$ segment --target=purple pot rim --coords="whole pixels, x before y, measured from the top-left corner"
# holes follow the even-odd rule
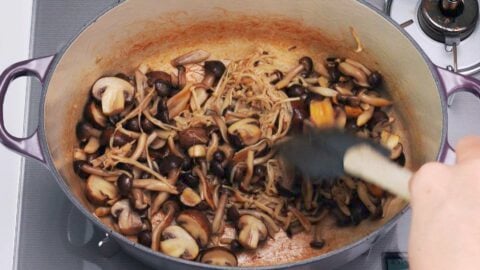
[[[42,93],[40,101],[40,107],[38,132],[39,142],[45,157],[44,165],[47,167],[66,196],[77,208],[83,214],[98,228],[104,232],[110,234],[114,239],[122,244],[131,246],[137,248],[150,255],[192,267],[214,269],[281,269],[308,265],[336,255],[339,255],[368,241],[374,243],[377,238],[388,231],[395,226],[399,219],[410,209],[409,205],[405,206],[402,210],[376,230],[350,244],[324,254],[295,262],[270,266],[254,267],[222,267],[207,265],[198,262],[185,260],[171,257],[131,241],[119,233],[109,228],[85,208],[73,194],[56,167],[46,140],[44,121],[45,113],[44,108],[47,91],[53,73],[62,57],[79,35],[92,25],[100,18],[118,6],[121,6],[125,2],[119,3],[115,3],[110,5],[82,27],[62,48],[56,55],[45,77],[45,82],[42,88]],[[407,38],[420,54],[429,68],[431,74],[435,81],[440,98],[442,113],[442,132],[440,145],[436,156],[438,161],[443,161],[444,156],[448,149],[446,146],[447,122],[446,94],[436,70],[436,66],[429,60],[427,56],[416,42],[409,36],[407,32],[375,7],[364,0],[358,0],[359,4],[363,5],[369,8],[385,19],[385,21],[395,27],[403,36]]]

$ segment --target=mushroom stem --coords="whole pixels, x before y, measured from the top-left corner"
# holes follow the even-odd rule
[[[220,234],[222,226],[223,218],[228,197],[228,192],[224,191],[219,200],[215,214],[212,224],[212,232],[215,234]]]
[[[169,226],[172,222],[174,218],[175,213],[178,209],[178,205],[173,201],[169,201],[164,204],[164,209],[166,213],[166,215],[164,219],[153,229],[152,236],[152,243],[151,248],[155,251],[160,251],[160,247],[161,235],[165,228]]]
[[[204,174],[201,169],[198,166],[193,169],[193,173],[197,175],[199,177],[200,183],[200,188],[202,196],[206,201],[211,208],[215,210],[215,206],[212,195],[212,189],[209,184]]]
[[[202,62],[206,60],[210,57],[210,53],[206,51],[199,49],[197,50],[191,51],[176,58],[171,61],[171,65],[174,67],[180,66],[181,65],[194,64]]]
[[[283,79],[278,82],[275,86],[276,89],[282,89],[286,87],[293,79],[294,78],[304,70],[304,66],[301,64],[299,64],[289,71],[283,78]]]
[[[142,154],[144,152],[147,139],[147,134],[143,133],[142,133],[138,139],[136,148],[132,155],[131,154],[130,159],[135,160],[137,160]]]

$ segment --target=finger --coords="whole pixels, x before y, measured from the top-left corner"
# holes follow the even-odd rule
[[[460,163],[471,160],[480,159],[480,136],[469,136],[462,138],[458,143],[456,149],[456,163]]]

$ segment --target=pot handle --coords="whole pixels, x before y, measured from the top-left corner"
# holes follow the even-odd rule
[[[480,80],[471,77],[456,73],[450,71],[443,68],[437,67],[437,71],[444,90],[446,95],[447,101],[450,96],[456,93],[461,92],[468,92],[473,94],[480,99]],[[452,147],[447,140],[442,154],[440,160],[449,163],[453,161],[455,157],[455,151]]]
[[[2,144],[9,149],[25,156],[33,158],[45,164],[45,159],[41,148],[38,136],[38,127],[33,134],[25,138],[19,138],[10,134],[6,128],[4,122],[4,108],[5,96],[10,83],[15,79],[22,76],[35,76],[44,85],[46,74],[55,56],[54,54],[50,56],[42,57],[19,62],[12,65],[5,69],[0,76],[0,144]]]

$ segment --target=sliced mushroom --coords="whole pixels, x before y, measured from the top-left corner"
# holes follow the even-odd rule
[[[194,64],[199,63],[204,61],[210,57],[210,53],[206,51],[199,49],[187,53],[183,55],[179,56],[171,61],[171,65],[174,67],[181,66],[181,65]]]
[[[180,201],[186,206],[190,207],[194,207],[199,204],[202,200],[201,198],[192,188],[188,187],[182,191],[182,192],[180,196]]]
[[[134,235],[139,233],[142,229],[143,225],[142,221],[140,217],[136,212],[131,209],[130,204],[128,199],[124,199],[116,202],[111,208],[111,212],[112,216],[118,218],[118,222],[119,230],[122,234],[127,235]]]
[[[236,122],[229,127],[228,128],[228,132],[233,135],[239,136],[242,142],[246,145],[251,145],[257,143],[260,139],[262,134],[260,129],[257,124],[257,120],[252,118],[246,118]]]
[[[173,257],[182,258],[188,260],[194,260],[197,256],[199,252],[199,248],[194,238],[185,230],[181,226],[172,225],[163,230],[162,235],[162,240],[160,243],[160,250],[164,253],[168,255]]]
[[[105,205],[109,201],[118,198],[118,192],[116,187],[111,183],[107,181],[103,178],[95,175],[92,175],[88,177],[86,184],[86,195],[89,200],[93,203],[100,205]]]
[[[129,101],[132,100],[134,92],[134,87],[128,82],[122,79],[115,77],[105,77],[96,81],[92,88],[92,95],[98,100],[102,102],[102,110],[105,115],[109,116],[117,114],[123,111],[125,107],[125,101]]]
[[[264,223],[259,219],[253,216],[249,215],[242,215],[239,220],[237,228],[238,227],[240,231],[238,240],[243,247],[247,249],[256,249],[259,242],[265,240],[267,235],[267,229]]]
[[[188,149],[188,155],[193,158],[197,158],[204,157],[206,156],[207,148],[205,145],[197,144],[199,145],[194,145]]]
[[[94,137],[90,137],[87,143],[84,147],[84,149],[83,149],[86,154],[93,154],[97,152],[100,147],[100,142],[98,138]]]
[[[183,228],[194,238],[198,241],[201,247],[203,247],[207,245],[209,241],[212,231],[211,230],[211,226],[205,214],[197,210],[190,209],[182,211],[177,217],[176,220],[177,224]]]
[[[200,254],[199,259],[200,262],[212,265],[233,267],[238,266],[238,260],[235,254],[226,248],[217,246],[218,247],[213,247],[205,250]]]
[[[269,236],[274,239],[276,233],[281,230],[280,229],[280,228],[270,216],[260,211],[254,210],[248,210],[244,209],[240,210],[236,210],[236,208],[232,207],[230,207],[227,213],[228,216],[229,214],[229,219],[232,221],[236,221],[239,219],[239,215],[250,215],[255,217],[263,221],[267,228]]]
[[[207,144],[208,140],[208,135],[205,128],[199,127],[192,127],[190,128],[189,128],[179,132],[178,135],[179,142],[182,147],[187,148],[197,144]]]

